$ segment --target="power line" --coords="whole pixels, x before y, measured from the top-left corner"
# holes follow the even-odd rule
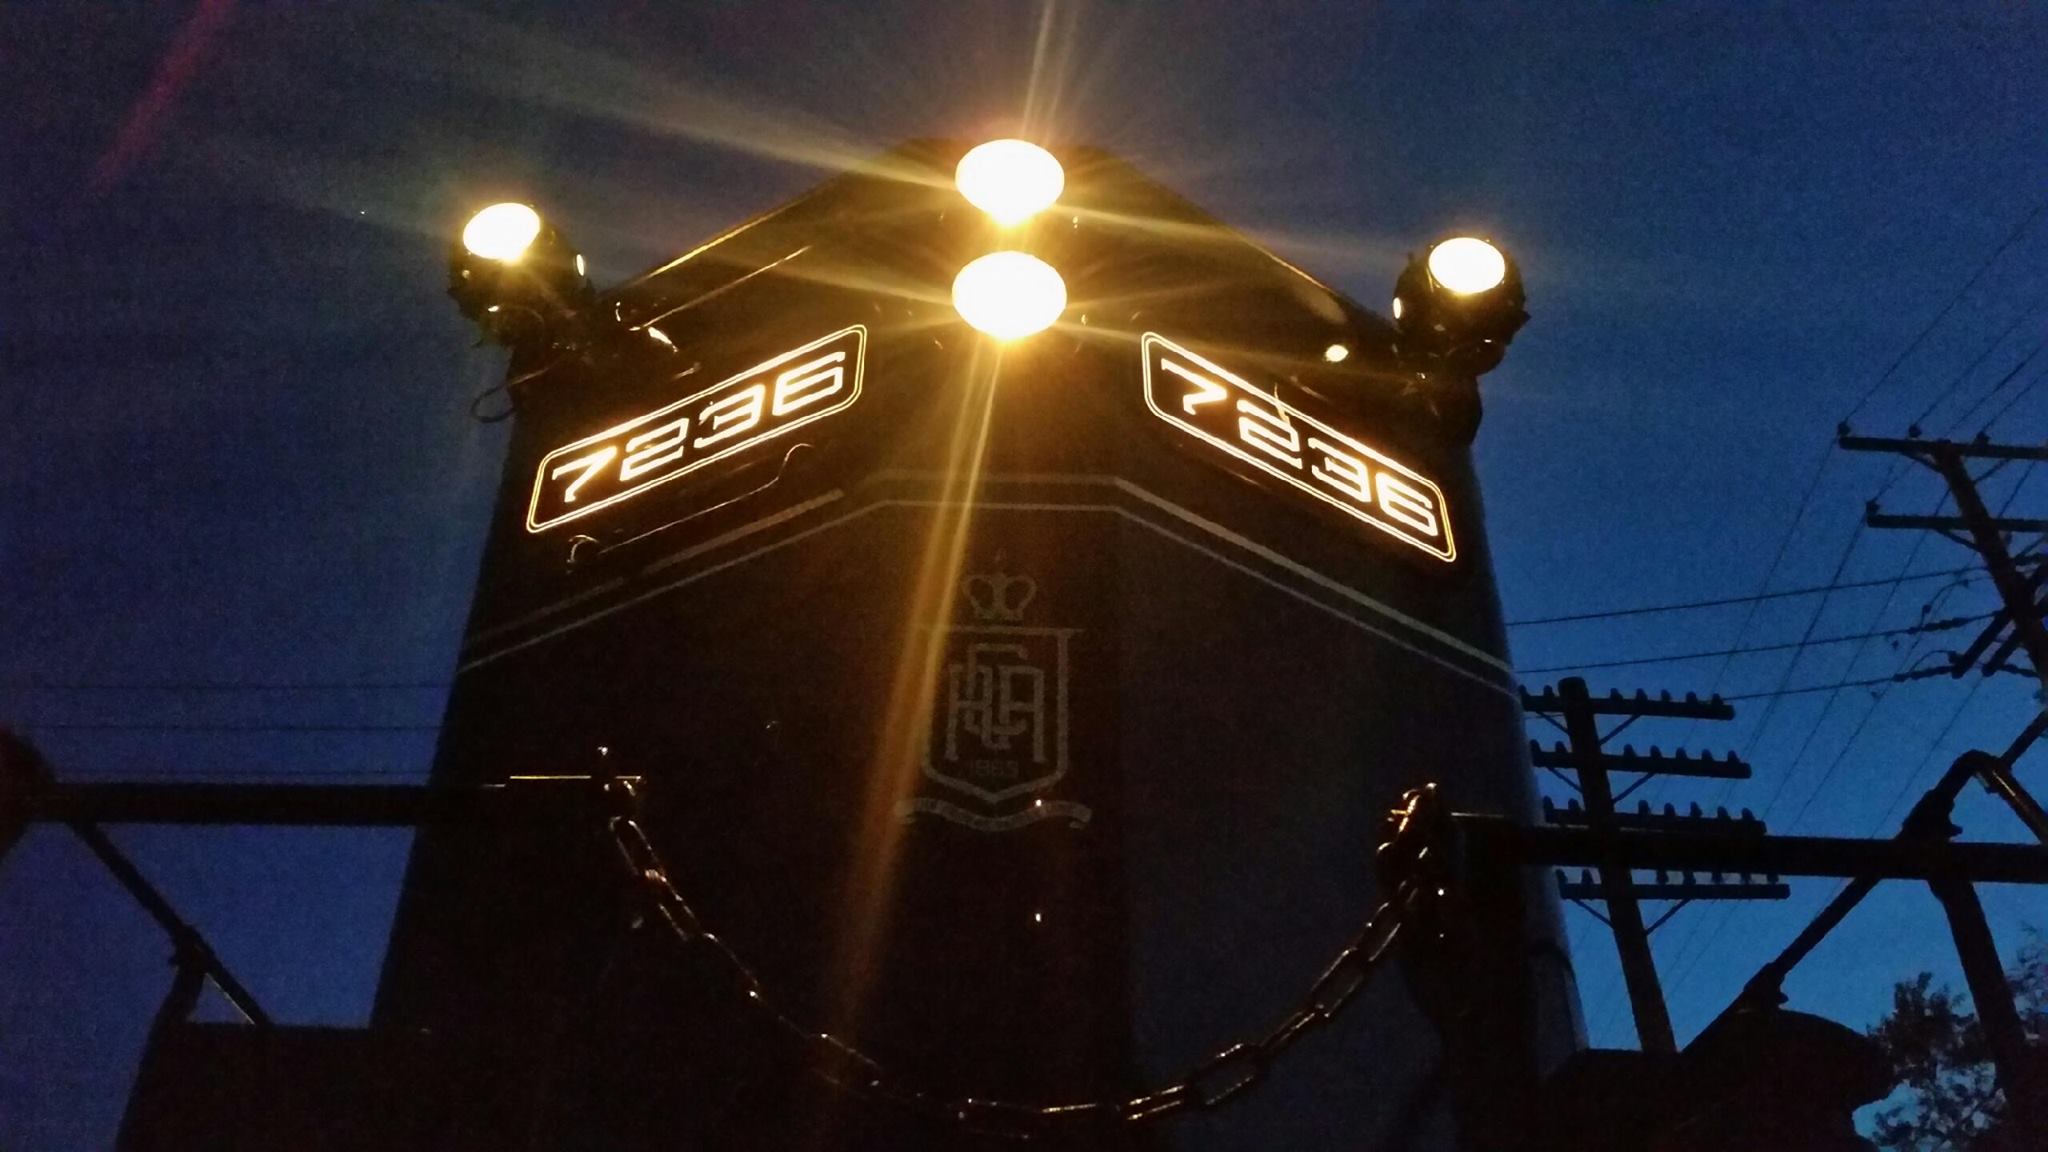
[[[1818,625],[1825,614],[1832,594],[1831,590],[1824,594],[1806,624],[1801,636],[1772,693],[1761,695],[1767,702],[1751,738],[1752,754],[1759,747],[1780,703],[1789,694],[1785,691]],[[1865,530],[1865,522],[1859,518],[1830,577],[1830,583],[1838,583]],[[1726,797],[1734,782],[1725,781],[1716,803]],[[1897,583],[1895,579],[1887,599],[1896,595]]]
[[[2044,377],[2048,377],[2048,365],[2044,365],[2043,369],[2034,373],[2031,378],[2006,401],[1985,423],[1980,431],[1987,434],[1990,428],[2001,419],[2039,384]]]
[[[1711,951],[1715,943],[1721,939],[1719,929],[1732,914],[1732,908],[1723,908],[1710,930],[1701,930],[1702,921],[1695,921],[1695,932],[1702,943],[1698,949],[1688,952],[1688,946],[1692,944],[1696,935],[1689,935],[1677,944],[1673,964],[1674,968],[1669,987],[1674,991],[1683,986],[1692,973],[1699,968],[1700,963]],[[1780,695],[1796,694],[1800,692],[1827,691],[1834,693],[1849,688],[1894,684],[1901,681],[1948,673],[1945,667],[1922,672],[1902,672],[1889,677],[1866,680],[1854,680],[1830,685],[1791,690]],[[1829,765],[1828,774],[1832,774],[1835,765],[1840,763],[1884,699],[1884,693],[1880,693],[1869,710],[1859,722],[1833,763]],[[1787,766],[1787,782],[1789,782],[1790,774],[1799,757],[1794,757],[1794,764]],[[1946,737],[1949,728],[1945,726],[1937,741]],[[1805,754],[1803,745],[1799,756]],[[1821,786],[1825,788],[1825,775]],[[1832,695],[1828,705],[1833,704]],[[1773,796],[1772,805],[1778,797]],[[1805,814],[1803,807],[1799,815]],[[1741,697],[1727,697],[1732,700]],[[1953,716],[1950,722],[1952,727],[1954,720]],[[1813,795],[1818,795],[1818,788]],[[1795,816],[1794,823],[1799,819]]]
[[[1708,917],[1694,920],[1687,933],[1674,946],[1672,989],[1674,993],[1697,967],[1699,959],[1709,950],[1722,926],[1732,915],[1732,909],[1724,907]],[[1766,820],[1791,783],[1822,725],[1819,720],[1809,726],[1797,751],[1785,762],[1779,785],[1760,812]],[[1824,787],[1893,688],[1888,684],[1875,690],[1870,707],[1856,724],[1835,757],[1824,770],[1820,787]],[[1901,577],[1909,570],[1931,534],[1921,533],[1898,570]],[[1922,609],[1923,616],[1937,609],[1940,602],[1963,583],[1960,579],[1941,589]],[[1916,638],[1894,671],[1901,674],[1913,668],[1922,638]],[[1897,581],[1869,624],[1872,628],[1888,613],[1900,590]],[[1843,689],[1838,686],[1829,692],[1821,720],[1832,710]],[[1856,668],[1869,642],[1865,640],[1850,657],[1847,669]],[[1717,805],[1726,801],[1729,790],[1725,788],[1714,800]]]
[[[1559,672],[1657,664],[1789,650],[1803,646],[1818,646],[1949,630],[1988,618],[1988,614],[1968,617],[1958,617],[1902,627],[1801,641],[1752,646],[1739,646],[1717,650],[1552,666],[1517,670],[1521,675],[1534,675]]]
[[[1994,397],[2048,344],[2048,338],[2044,340],[2024,357],[1988,392],[1951,423],[1942,435],[1952,439],[1968,423],[1971,416]],[[1908,425],[1908,435],[1919,436],[1921,424],[1940,402],[1959,388],[1964,377],[2004,341],[2004,337],[2013,329],[2009,328],[1984,349],[1982,354],[1952,380],[1950,386],[1939,395],[1922,414]],[[1880,501],[1915,467],[1910,458],[1901,457],[1890,465],[1872,501]],[[2007,410],[2009,404],[1986,422],[1986,428]]]
[[[1919,765],[1907,776],[1879,819],[1873,833],[1881,832],[1883,827],[1937,754],[1941,743],[1957,725],[1971,701],[1989,679],[1989,675],[1982,675],[1968,690],[1952,715],[1937,735]],[[2033,461],[2029,461],[2015,485],[1994,515],[2002,519],[2017,500],[2032,473]]]
[[[1788,833],[1793,830],[1832,780],[1892,690],[1888,685],[1873,692],[1870,706],[1849,733],[1821,774],[1819,782],[1814,786],[1784,829]],[[1902,673],[1916,667],[1921,639],[1916,638],[1898,663],[1895,673]],[[1762,810],[1766,820],[1790,784],[1792,773],[1788,771],[1787,777]],[[1906,562],[1909,566],[1931,535],[1923,533],[1917,538]],[[1939,601],[1955,590],[1955,585],[1938,592],[1922,611],[1932,611]],[[1861,658],[1864,648],[1860,646],[1847,667],[1853,669]],[[1817,723],[1808,731],[1808,745],[1821,725]],[[1804,756],[1804,743],[1799,756],[1794,757],[1793,766]],[[1878,617],[1891,606],[1889,599]]]
[[[1989,679],[1980,677],[1969,689],[1933,740],[1919,764],[1907,775],[1871,831],[1875,834],[1880,832],[1936,756],[1943,741],[1947,739],[1959,722],[1977,693]]]
[[[1783,794],[1811,745],[1822,722],[1832,710],[1838,697],[1831,693],[1824,704],[1819,720],[1809,727],[1798,749],[1785,765],[1776,790],[1763,809],[1767,816],[1770,809]],[[1866,630],[1874,628],[1897,598],[1905,573],[1911,569],[1928,537],[1922,532],[1898,569],[1898,576],[1889,582],[1889,590],[1876,615],[1872,616]],[[1771,695],[1752,738],[1752,755],[1759,748],[1769,723],[1783,699],[1781,695]],[[1775,686],[1776,692],[1788,688],[1804,650],[1803,645],[1787,663]],[[1865,521],[1859,519],[1837,568],[1839,574],[1865,528]],[[1811,635],[1826,610],[1828,600],[1824,598],[1807,625],[1803,640]],[[1857,648],[1844,672],[1852,672],[1868,646],[1867,642]],[[1724,784],[1715,802],[1724,802],[1735,783],[1731,781]],[[1948,502],[1945,494],[1929,513],[1936,514]],[[1902,663],[1901,670],[1910,665]]]
[[[1748,595],[1630,608],[1616,609],[1507,621],[1506,628],[1567,623],[1717,607],[1888,585],[1903,582],[1956,577],[1979,571],[1974,566],[1956,569],[1919,573],[1908,576],[1843,582]]]
[[[1871,678],[1846,680],[1830,684],[1813,685],[1754,693],[1727,695],[1722,698],[1730,702],[1761,699],[1773,699],[1797,695],[1900,683],[1912,680],[1951,675],[1950,669],[1945,666]]]
[[[1948,438],[1956,438],[1959,431],[1967,425],[1978,410],[1988,404],[2030,365],[2048,345],[2048,337],[2044,337],[2025,355],[2015,362],[2011,368],[1981,397],[1950,425],[1944,436]],[[1995,422],[1996,416],[2005,413],[2002,407],[1985,426],[1987,430],[1990,423]]]
[[[1767,593],[1781,566],[1834,456],[1836,445],[1832,439],[1823,443],[1816,465],[1793,516],[1782,535],[1765,572],[1756,587],[1756,595],[1760,597]],[[1751,600],[1734,635],[1733,644],[1739,647],[1747,641],[1763,600]],[[1733,662],[1733,654],[1723,658],[1716,668],[1708,686],[1709,693],[1718,692]],[[1694,722],[1689,722],[1681,735],[1681,741],[1691,738]]]
[[[1962,369],[1951,380],[1948,387],[1936,395],[1920,413],[1910,422],[1910,426],[1920,426],[1946,400],[1961,388],[1965,380],[1997,350],[2013,332],[2018,330],[2025,321],[2034,315],[2042,301],[2037,301],[2018,314]]]
[[[1941,309],[1916,335],[1858,400],[1841,422],[1846,424],[1852,421],[1906,360],[1940,324],[2005,251],[2012,247],[2048,206],[2048,200],[2044,200],[2025,215],[2007,236],[1984,260]]]

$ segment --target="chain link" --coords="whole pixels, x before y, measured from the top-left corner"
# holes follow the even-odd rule
[[[1187,1110],[1219,1108],[1264,1080],[1274,1060],[1306,1034],[1338,1017],[1387,957],[1406,919],[1430,923],[1442,895],[1442,848],[1419,843],[1436,825],[1415,818],[1421,802],[1413,792],[1388,819],[1389,839],[1379,850],[1381,878],[1392,892],[1306,993],[1301,1005],[1263,1038],[1230,1045],[1166,1086],[1134,1097],[1045,1105],[973,1098],[947,1099],[908,1085],[845,1039],[803,1026],[772,1001],[757,977],[729,946],[706,929],[673,882],[649,837],[630,811],[611,814],[608,827],[624,867],[652,911],[679,946],[708,952],[738,991],[738,999],[803,1049],[813,1072],[830,1084],[937,1121],[989,1136],[1026,1139],[1085,1128],[1150,1123]],[[613,780],[613,795],[632,801],[631,787]]]

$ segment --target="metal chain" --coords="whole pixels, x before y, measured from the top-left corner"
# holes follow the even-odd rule
[[[814,1073],[833,1085],[931,1119],[986,1135],[1025,1139],[1094,1126],[1150,1123],[1186,1110],[1217,1108],[1260,1083],[1274,1059],[1310,1031],[1336,1018],[1364,987],[1371,974],[1388,955],[1405,919],[1427,924],[1443,888],[1431,875],[1442,854],[1409,842],[1428,833],[1414,821],[1402,819],[1413,806],[1390,819],[1391,839],[1380,849],[1382,875],[1394,875],[1393,898],[1381,904],[1314,983],[1296,1009],[1264,1037],[1227,1047],[1164,1087],[1128,1098],[1041,1105],[969,1097],[947,1098],[907,1084],[849,1042],[801,1024],[771,1000],[759,979],[726,943],[706,929],[674,884],[644,829],[630,813],[610,815],[608,827],[622,863],[652,912],[680,947],[709,953],[730,981],[739,1001],[803,1048]],[[614,792],[631,800],[631,787],[614,780]]]

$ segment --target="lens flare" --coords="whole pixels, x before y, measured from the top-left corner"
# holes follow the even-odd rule
[[[1432,249],[1428,258],[1428,268],[1432,277],[1443,287],[1456,294],[1469,295],[1489,291],[1503,282],[1507,271],[1505,257],[1496,247],[1486,241],[1472,237],[1458,237],[1443,241]]]
[[[479,257],[511,263],[520,259],[538,237],[541,230],[541,221],[537,211],[523,203],[507,202],[489,206],[476,213],[465,226],[462,236],[463,245],[471,253]]]
[[[1058,160],[1042,147],[1019,139],[1002,139],[978,145],[963,156],[956,169],[955,186],[968,201],[984,211],[1004,227],[1014,226],[1054,204],[1064,189],[1064,171]]]
[[[953,302],[962,319],[978,330],[1005,342],[1030,336],[1052,325],[1065,309],[1067,301],[1066,285],[1058,272],[1042,260],[1021,252],[1001,251],[978,258],[962,269],[953,283]]]

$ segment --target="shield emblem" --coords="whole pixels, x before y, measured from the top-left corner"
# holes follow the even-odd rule
[[[921,774],[934,793],[906,800],[898,809],[905,819],[931,814],[983,831],[1009,830],[1057,816],[1079,826],[1093,816],[1087,806],[1047,797],[1068,770],[1069,641],[1080,629],[1026,625],[1022,621],[1038,587],[1030,576],[999,573],[971,574],[960,582],[961,601],[971,609],[973,623],[941,627],[935,691]]]

